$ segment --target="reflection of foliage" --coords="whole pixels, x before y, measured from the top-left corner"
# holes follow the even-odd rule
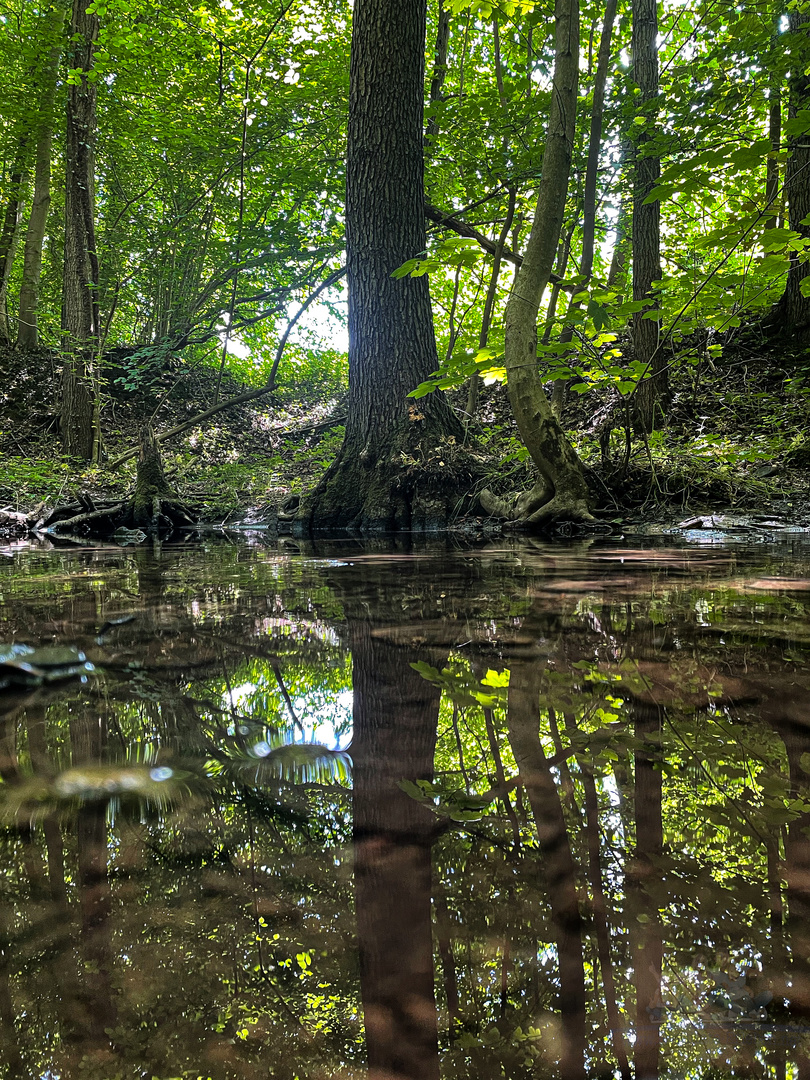
[[[112,811],[142,812],[148,810],[165,810],[207,790],[204,777],[196,776],[186,769],[180,770],[166,766],[124,765],[105,764],[101,765],[84,765],[65,770],[49,780],[39,776],[32,776],[5,787],[0,798],[0,819],[8,824],[24,821],[36,822],[53,813],[64,813],[92,803],[110,805]]]
[[[595,928],[596,895],[588,852],[596,839],[619,1008],[631,1035],[635,1011],[634,942],[650,925],[661,925],[665,959],[660,1001],[651,1007],[668,1073],[691,1079],[755,1071],[770,1052],[792,1053],[801,1030],[786,1009],[784,984],[797,955],[789,916],[802,899],[783,882],[810,806],[802,767],[810,758],[801,728],[790,761],[774,700],[800,715],[806,693],[807,607],[800,597],[746,591],[740,566],[694,564],[694,553],[660,552],[637,568],[625,550],[620,595],[595,586],[594,562],[612,555],[595,544],[582,582],[564,553],[520,547],[522,562],[500,558],[466,578],[463,559],[452,564],[454,619],[402,631],[401,664],[429,655],[416,669],[442,690],[434,778],[404,788],[441,818],[433,851],[437,993],[441,1009],[443,1076],[553,1076],[564,1026],[559,1015],[559,976],[547,865],[509,734],[518,723],[536,734],[564,815],[586,922],[583,932],[593,1071],[615,1074]],[[78,914],[91,892],[80,880],[77,824],[105,819],[105,904],[116,1008],[115,1069],[88,1056],[82,1074],[93,1080],[139,1075],[240,1077],[269,1067],[281,1078],[359,1073],[363,1060],[351,877],[350,761],[343,750],[350,733],[351,658],[343,645],[348,608],[332,589],[334,566],[214,544],[208,561],[190,551],[82,553],[80,566],[55,553],[0,571],[0,582],[26,641],[72,627],[75,642],[96,663],[96,677],[5,698],[1,909],[6,915],[0,985],[26,1023],[14,1028],[26,1058],[22,1075],[57,1074],[71,967],[100,965],[50,938],[62,864],[63,911]],[[649,751],[662,778],[664,846],[644,887],[634,887],[636,718],[646,711],[662,717],[659,743]],[[509,685],[530,661],[539,671],[537,710],[517,716]],[[434,633],[461,646],[425,654],[406,643]],[[96,641],[100,624],[130,612],[139,616]],[[369,574],[341,567],[358,594],[366,598]],[[587,814],[590,791],[595,795],[596,831]],[[460,629],[466,591],[475,605]],[[767,565],[756,573],[785,574],[786,565]]]
[[[299,782],[307,783],[336,781],[345,782],[349,780],[351,772],[351,758],[347,752],[333,750],[317,744],[290,743],[272,748],[265,742],[253,745],[251,756],[241,759],[233,758],[210,763],[209,770],[213,776],[220,772],[258,787],[274,781]]]

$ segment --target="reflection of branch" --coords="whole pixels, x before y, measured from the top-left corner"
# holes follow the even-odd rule
[[[292,701],[283,680],[280,668],[278,661],[272,660],[270,665],[294,725],[298,728],[299,732],[303,735],[303,728],[295,712]]]

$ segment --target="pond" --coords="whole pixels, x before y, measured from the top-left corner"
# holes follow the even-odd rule
[[[656,542],[499,540],[486,546],[279,542],[257,535],[184,544],[0,552],[0,1078],[170,1080],[527,1078],[810,1077],[810,542],[712,546],[664,536]]]

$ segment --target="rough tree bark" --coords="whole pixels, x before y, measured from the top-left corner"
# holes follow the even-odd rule
[[[579,0],[555,0],[555,61],[551,107],[534,222],[528,243],[505,313],[505,361],[510,399],[520,433],[541,476],[532,490],[520,496],[513,505],[482,491],[481,502],[485,510],[502,517],[518,519],[530,527],[541,528],[557,520],[590,520],[590,496],[581,463],[550,408],[537,363],[537,319],[543,292],[549,281],[561,230],[569,180],[576,119],[579,49]]]
[[[65,355],[62,386],[61,417],[62,446],[65,454],[91,461],[94,451],[94,404],[93,367],[98,345],[99,328],[98,307],[98,264],[95,243],[95,192],[94,146],[96,131],[96,84],[87,77],[92,68],[99,23],[96,13],[87,13],[85,0],[73,0],[70,28],[69,66],[82,72],[77,82],[69,84],[67,107],[64,280],[63,287],[63,347]]]
[[[62,33],[67,11],[63,4],[57,4],[49,16],[49,38],[53,43],[40,76],[41,93],[37,120],[33,194],[26,234],[23,257],[23,278],[20,289],[17,346],[23,349],[35,349],[38,344],[38,331],[37,314],[43,245],[51,199],[51,166],[54,102],[58,70],[62,49]]]
[[[655,116],[654,105],[659,89],[657,0],[633,0],[632,8],[633,18],[632,41],[633,77],[640,92],[638,100],[645,126],[640,129],[634,157],[635,173],[633,195],[632,246],[633,268],[633,301],[649,300],[654,297],[653,282],[661,279],[660,246],[660,202],[645,203],[646,198],[657,184],[660,176],[660,158],[647,151]],[[639,382],[634,395],[634,422],[641,430],[650,432],[660,418],[668,390],[666,358],[660,345],[660,324],[658,319],[645,318],[647,312],[641,311],[634,314],[632,332],[634,358],[647,367],[646,377]]]
[[[157,532],[161,526],[186,525],[193,524],[192,519],[166,479],[157,438],[151,426],[146,426],[141,433],[141,441],[137,469],[135,489],[130,508],[132,525],[150,532]]]
[[[458,499],[447,480],[445,439],[460,436],[462,428],[438,393],[412,403],[406,395],[438,368],[427,277],[392,279],[392,272],[425,249],[423,162],[423,91],[426,0],[357,0],[353,18],[347,158],[346,221],[347,273],[349,296],[349,405],[344,445],[333,467],[302,506],[296,526],[297,531],[349,528],[365,531],[438,528],[445,524]]]
[[[807,131],[794,135],[789,141],[789,156],[786,167],[785,186],[787,196],[789,228],[796,231],[804,238],[810,238],[810,226],[803,223],[810,213],[810,142]],[[791,261],[784,292],[769,320],[774,330],[782,336],[797,337],[802,341],[810,339],[810,299],[802,294],[802,284],[810,273],[810,261],[794,256]],[[788,13],[791,63],[797,59],[789,81],[789,118],[793,119],[802,111],[810,108],[810,76],[806,72],[808,54],[810,50],[810,13],[795,10]]]
[[[8,198],[3,215],[2,224],[0,231],[0,341],[8,343],[11,339],[7,308],[8,285],[18,244],[24,191],[26,186],[28,165],[27,158],[28,139],[22,135],[18,141],[16,152],[9,179]]]

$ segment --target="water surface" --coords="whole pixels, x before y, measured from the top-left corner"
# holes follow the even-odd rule
[[[260,539],[195,545],[24,551],[0,559],[0,640],[47,650],[7,657],[0,675],[0,1077],[9,1080],[403,1078],[810,1077],[810,550],[799,543],[747,548],[675,544],[641,548],[613,539],[567,544],[500,541],[485,548],[271,544]]]

